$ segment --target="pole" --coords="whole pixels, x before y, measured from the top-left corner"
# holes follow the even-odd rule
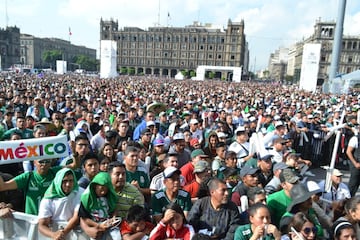
[[[346,4],[346,0],[339,0],[338,13],[336,24],[334,40],[333,42],[332,57],[331,63],[329,71],[329,79],[324,82],[323,87],[323,92],[326,93],[337,93],[334,91],[336,91],[333,81],[335,77],[339,70],[339,63],[341,52],[342,43],[343,27],[344,19]]]

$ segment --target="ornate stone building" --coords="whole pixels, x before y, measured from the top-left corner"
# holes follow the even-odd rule
[[[136,27],[125,27],[119,30],[118,22],[113,20],[105,21],[101,19],[100,24],[100,40],[113,40],[117,41],[117,68],[120,72],[122,68],[131,69],[137,74],[151,74],[174,77],[179,71],[184,70],[190,71],[195,69],[200,65],[243,67],[243,74],[247,74],[249,54],[247,47],[244,31],[244,21],[234,23],[229,19],[226,29],[214,29],[208,24],[204,26],[195,21],[193,25],[182,27],[150,27],[147,31]],[[228,78],[227,72],[216,72],[216,77]]]
[[[16,27],[6,27],[6,29],[0,29],[0,69],[4,70],[15,64],[19,63],[20,55],[20,29],[15,26]]]
[[[89,58],[96,59],[96,50],[88,48],[84,46],[79,46],[71,44],[70,42],[65,40],[54,38],[40,38],[27,34],[21,34],[20,39],[20,46],[21,44],[20,53],[20,63],[24,65],[29,65],[34,68],[44,68],[55,67],[50,65],[42,61],[42,56],[45,51],[52,50],[57,50],[61,51],[63,56],[63,60],[67,61],[68,69],[76,69],[80,67],[71,65],[75,56],[82,55],[88,56]]]

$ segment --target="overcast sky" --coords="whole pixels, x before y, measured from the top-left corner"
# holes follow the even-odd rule
[[[112,18],[119,21],[119,27],[130,26],[140,27],[145,29],[158,23],[158,17],[160,12],[160,24],[164,26],[168,24],[175,27],[180,27],[192,24],[193,20],[203,23],[210,23],[221,28],[226,27],[229,18],[234,22],[244,19],[245,25],[245,31],[249,45],[250,55],[250,71],[266,68],[270,54],[281,46],[285,47],[311,35],[316,20],[320,18],[326,21],[335,21],[338,13],[339,0],[195,0],[0,0],[0,27],[17,25],[21,32],[40,37],[55,37],[69,40],[69,26],[72,33],[70,39],[72,43],[93,48],[99,50],[100,20],[101,16],[104,20]],[[360,36],[360,0],[347,0],[344,30],[344,34]]]

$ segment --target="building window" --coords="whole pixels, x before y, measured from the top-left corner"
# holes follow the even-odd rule
[[[168,57],[168,53],[166,51],[164,54],[164,57]]]
[[[357,42],[353,42],[353,44],[352,48],[355,49],[357,48]]]
[[[234,60],[235,58],[235,56],[233,55],[231,55],[231,60]]]
[[[213,57],[212,54],[209,54],[208,57],[209,58],[211,59]]]
[[[213,50],[213,48],[211,44],[209,47],[209,50]]]
[[[200,45],[200,50],[203,50],[204,48],[204,46],[202,45]]]
[[[220,52],[222,50],[222,46],[218,45],[220,46],[217,46],[217,48]]]
[[[351,49],[352,43],[353,42],[348,42],[347,45],[347,49]]]
[[[224,38],[221,38],[221,43],[224,43]]]
[[[221,55],[219,53],[218,58],[219,59],[221,59]]]
[[[352,55],[351,57],[350,55],[348,58],[348,63],[352,63],[353,59]]]

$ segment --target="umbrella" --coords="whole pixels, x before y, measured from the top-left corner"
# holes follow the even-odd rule
[[[160,103],[157,102],[153,103],[147,106],[147,111],[151,111],[155,113],[155,115],[159,115],[160,112],[165,111],[167,110],[167,106],[163,103]]]

